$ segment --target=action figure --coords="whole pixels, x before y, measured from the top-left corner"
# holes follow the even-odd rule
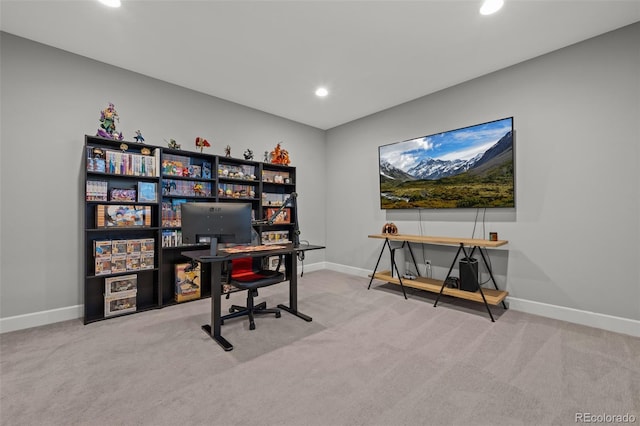
[[[100,127],[97,132],[97,135],[106,138],[117,140],[123,140],[123,134],[116,132],[116,127],[115,122],[119,121],[119,117],[115,108],[114,104],[109,103],[108,107],[101,111],[100,122]]]

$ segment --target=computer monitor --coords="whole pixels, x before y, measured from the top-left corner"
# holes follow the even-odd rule
[[[181,204],[182,242],[188,244],[195,244],[205,242],[210,242],[211,256],[217,256],[217,243],[247,244],[252,242],[252,205],[248,203],[218,202],[188,202]]]

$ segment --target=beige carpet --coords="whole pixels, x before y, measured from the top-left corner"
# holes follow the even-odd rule
[[[307,273],[299,281],[299,311],[314,317],[310,324],[283,311],[282,318],[256,317],[256,330],[249,331],[246,319],[230,320],[222,329],[224,336],[236,346],[232,352],[225,352],[199,328],[209,320],[209,299],[86,325],[77,320],[0,335],[0,419],[2,425],[474,425],[575,425],[577,412],[595,416],[632,415],[640,423],[640,339],[494,307],[496,322],[491,324],[483,305],[448,298],[433,308],[433,295],[412,290],[405,301],[397,287],[379,282],[367,291],[368,280],[327,270]],[[269,304],[288,303],[288,284],[282,284],[260,291]],[[230,303],[243,304],[243,293],[223,301],[223,312]]]

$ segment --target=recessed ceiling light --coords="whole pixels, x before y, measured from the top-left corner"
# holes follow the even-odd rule
[[[489,15],[494,13],[501,9],[504,3],[504,0],[485,0],[480,9],[480,14],[485,15]]]
[[[325,97],[328,95],[328,91],[327,89],[323,87],[319,87],[315,92],[316,96],[321,97]]]
[[[99,0],[100,2],[101,3],[107,6],[111,7],[116,8],[121,6],[121,1],[119,0]]]

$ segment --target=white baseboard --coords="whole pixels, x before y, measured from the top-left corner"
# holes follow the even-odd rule
[[[302,272],[311,272],[320,270],[327,269],[326,264],[326,262],[318,262],[311,264],[304,264],[304,268],[298,261],[297,271],[299,275]]]
[[[84,309],[83,305],[77,305],[68,307],[33,313],[20,315],[4,318],[0,318],[0,334],[44,325],[52,324],[58,322],[82,318]],[[311,272],[319,270],[326,269],[325,262],[319,262],[310,264],[304,264],[304,268],[298,262],[298,273],[303,272]]]
[[[581,310],[516,298],[509,296],[506,300],[510,309],[554,319],[565,321],[619,333],[640,337],[640,321],[598,313]]]
[[[58,322],[82,318],[83,314],[83,305],[76,305],[62,308],[20,315],[4,318],[0,318],[0,333],[4,333],[40,326]]]
[[[633,336],[640,337],[640,321],[598,313],[521,299],[509,296],[506,300],[510,309],[527,313],[615,332]],[[77,305],[68,307],[33,313],[4,318],[0,318],[0,333],[4,333],[69,320],[81,318],[83,314],[83,305]],[[328,262],[317,262],[312,264],[304,265],[304,269],[298,263],[298,272],[311,272],[326,269],[351,275],[363,277],[368,277],[371,271],[350,266]]]
[[[345,265],[328,262],[324,262],[325,264],[325,268],[331,270],[357,276],[366,277],[370,275],[372,271]]]
[[[633,336],[640,337],[640,321],[636,320],[570,308],[521,299],[509,296],[506,300],[510,309],[522,312],[559,320],[592,327]],[[325,262],[326,268],[335,271],[358,276],[368,277],[372,271],[329,262]]]

